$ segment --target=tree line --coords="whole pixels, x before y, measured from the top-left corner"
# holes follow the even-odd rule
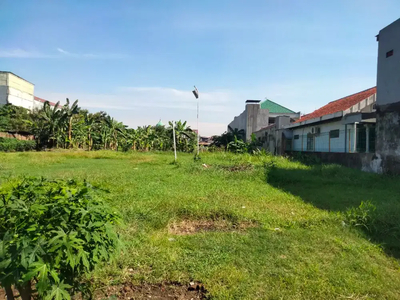
[[[171,150],[173,146],[173,123],[169,122],[167,126],[162,125],[156,126],[143,126],[136,129],[131,128],[102,111],[94,113],[80,107],[77,100],[71,104],[68,98],[63,106],[59,102],[53,107],[47,100],[42,108],[31,111],[24,108],[8,104],[0,106],[0,131],[12,132],[33,135],[38,149],[53,148],[96,150],[106,149],[127,151],[131,149],[144,151],[157,150]],[[175,128],[177,151],[193,152],[196,146],[197,134],[188,126],[186,121],[176,121]]]

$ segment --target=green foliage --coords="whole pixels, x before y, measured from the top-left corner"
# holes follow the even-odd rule
[[[369,231],[373,231],[373,226],[376,219],[375,212],[377,207],[370,201],[362,201],[358,207],[353,207],[349,209],[345,212],[345,217],[347,222],[352,226],[360,226]]]
[[[309,166],[280,157],[269,155],[234,154],[230,152],[202,153],[201,163],[193,161],[193,154],[180,153],[178,166],[169,163],[173,160],[173,153],[98,151],[56,151],[43,153],[38,152],[1,154],[0,180],[4,181],[11,175],[16,176],[26,174],[37,176],[86,178],[110,189],[107,200],[122,213],[126,226],[119,231],[126,247],[113,263],[100,265],[89,276],[100,291],[119,290],[120,286],[109,286],[126,282],[134,286],[149,283],[153,286],[171,281],[186,285],[193,281],[202,281],[212,299],[336,299],[340,298],[361,299],[397,299],[400,292],[399,260],[400,254],[400,224],[399,179],[366,173],[335,165]],[[368,199],[376,205],[375,234],[358,227],[343,226],[344,212]],[[170,232],[171,227],[190,225],[192,220],[199,220],[211,225],[223,220],[240,225],[234,230],[203,230],[181,235]],[[267,182],[264,176],[264,163],[269,171]],[[249,222],[256,227],[239,228]]]
[[[217,148],[223,148],[228,151],[238,154],[250,153],[251,154],[257,154],[261,151],[259,149],[260,143],[258,142],[254,133],[251,136],[251,142],[245,142],[244,139],[245,133],[243,129],[239,130],[237,128],[233,129],[231,127],[229,132],[226,132],[219,136],[213,136],[213,142],[210,146],[212,152],[215,152]]]
[[[9,104],[4,105],[0,105],[0,131],[24,132],[28,132],[30,129],[29,122],[31,117],[27,109]]]
[[[114,230],[114,226],[119,220],[117,213],[108,208],[98,195],[98,191],[86,182],[53,180],[47,180],[43,178],[26,178],[3,186],[0,192],[0,284],[6,288],[14,285],[21,291],[26,283],[35,282],[39,296],[48,299],[69,299],[69,295],[78,291],[87,292],[81,283],[82,275],[93,270],[98,263],[109,260],[116,251],[118,244],[118,237]]]
[[[36,141],[32,140],[18,140],[14,138],[0,138],[0,151],[5,152],[11,152],[28,151],[35,150],[36,146]]]
[[[248,143],[246,143],[241,140],[240,140],[236,138],[238,137],[234,136],[234,140],[228,143],[227,148],[228,151],[233,152],[237,154],[241,154],[249,152],[248,151]]]
[[[321,159],[316,156],[312,154],[310,154],[299,152],[294,152],[291,158],[295,161],[301,162],[302,163],[306,165],[320,165],[321,163]]]

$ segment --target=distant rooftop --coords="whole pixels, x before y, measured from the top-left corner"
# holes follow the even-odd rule
[[[268,109],[270,113],[275,114],[282,114],[286,113],[290,114],[294,114],[297,113],[287,108],[272,101],[268,99],[267,99],[261,103],[261,109]]]
[[[309,114],[304,115],[298,120],[294,123],[299,123],[307,120],[320,117],[338,112],[343,111],[353,106],[376,93],[376,87],[374,87],[369,89],[359,92],[331,102]]]
[[[39,101],[37,102],[45,103],[46,101],[50,103],[48,104],[51,106],[56,106],[56,103],[46,100],[42,98],[40,98],[36,96],[34,96],[34,100]],[[61,105],[58,106],[61,107]]]

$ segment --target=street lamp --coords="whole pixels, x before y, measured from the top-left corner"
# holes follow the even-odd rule
[[[200,137],[199,132],[199,93],[196,87],[197,86],[194,86],[194,90],[192,91],[194,95],[197,100],[197,158],[199,158],[199,141]]]

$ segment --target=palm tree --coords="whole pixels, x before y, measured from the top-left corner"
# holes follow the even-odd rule
[[[240,129],[240,131],[238,128],[234,128],[234,129],[230,126],[228,125],[229,132],[231,133],[234,138],[236,135],[237,139],[239,139],[244,140],[245,134],[245,133],[244,129]]]

